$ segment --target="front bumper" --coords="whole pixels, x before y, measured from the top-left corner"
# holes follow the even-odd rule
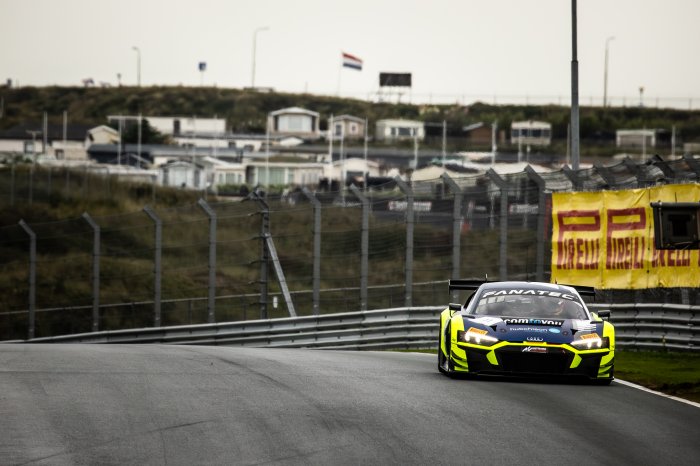
[[[613,375],[614,352],[612,349],[580,350],[565,344],[537,344],[506,342],[502,341],[491,347],[486,347],[462,343],[457,343],[452,346],[452,361],[455,372],[478,374],[511,375],[561,375],[582,376],[592,379],[610,379]]]

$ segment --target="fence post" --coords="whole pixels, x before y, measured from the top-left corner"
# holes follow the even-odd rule
[[[29,288],[29,311],[28,334],[28,339],[33,339],[35,335],[35,319],[36,303],[35,299],[36,295],[36,235],[26,223],[23,219],[18,222],[19,224],[30,237],[30,253]]]
[[[546,187],[544,179],[529,165],[524,168],[529,178],[537,185],[538,191],[538,210],[537,233],[537,247],[536,270],[536,281],[544,281],[544,257],[545,249],[544,244],[547,239],[545,236],[545,223],[547,214],[546,209],[546,195],[545,191]]]
[[[313,315],[318,316],[320,313],[320,271],[321,249],[321,204],[314,194],[305,187],[301,189],[303,193],[309,200],[313,206],[314,223],[313,224],[313,269],[312,273],[313,289]]]
[[[216,293],[216,244],[217,217],[216,213],[208,204],[205,200],[200,198],[198,204],[209,218],[209,261],[208,266],[209,277],[208,290],[207,323],[215,323],[215,311],[216,303],[215,299]]]
[[[13,206],[15,205],[15,169],[16,161],[13,157],[13,159],[11,167],[11,176],[10,197],[10,205]]]
[[[414,199],[414,195],[412,190],[398,175],[395,180],[401,191],[405,194],[407,199],[406,216],[406,249],[405,272],[405,307],[412,307],[413,270],[413,253],[414,221],[414,211],[413,207]]]
[[[367,310],[368,300],[367,285],[368,287],[368,246],[369,224],[369,209],[370,205],[369,201],[353,183],[350,187],[350,189],[362,204],[362,216],[361,239],[361,250],[360,291],[360,310],[363,311]]]
[[[29,184],[28,201],[29,205],[33,205],[33,191],[34,173],[35,167],[33,163],[30,167],[29,178]]]
[[[461,241],[462,203],[462,191],[458,184],[444,172],[441,177],[450,190],[454,194],[453,211],[452,246],[452,273],[451,277],[454,279],[460,278]]]
[[[574,191],[578,191],[582,190],[583,185],[582,181],[576,172],[566,165],[564,165],[562,169],[566,177],[571,181],[572,185]]]
[[[93,229],[93,270],[92,275],[93,281],[92,285],[93,305],[93,314],[92,331],[95,332],[99,331],[99,316],[100,264],[100,227],[91,217],[87,212],[84,212],[82,216]]]
[[[598,164],[594,164],[594,169],[604,180],[608,187],[612,188],[616,186],[616,181],[614,177],[610,172],[607,167],[606,167],[601,164],[597,163]]]
[[[161,262],[162,240],[162,221],[149,206],[144,206],[143,211],[155,222],[155,247],[154,270],[154,327],[161,327]]]
[[[508,198],[508,183],[502,178],[491,168],[486,173],[492,182],[499,188],[500,194],[500,215],[499,224],[500,228],[499,255],[499,279],[502,281],[507,280],[507,241],[508,219],[508,212],[507,208]]]

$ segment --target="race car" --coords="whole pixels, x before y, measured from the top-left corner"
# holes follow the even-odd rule
[[[482,375],[532,376],[536,375],[585,377],[597,384],[609,385],[614,377],[615,330],[609,321],[610,311],[590,312],[580,295],[594,295],[594,288],[535,282],[510,281],[490,282],[470,280],[449,280],[449,294],[457,290],[475,290],[463,305],[451,303],[441,314],[438,353],[438,370],[449,376],[461,374]]]

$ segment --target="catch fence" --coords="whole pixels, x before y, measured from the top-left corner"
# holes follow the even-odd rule
[[[468,174],[422,181],[397,179],[366,190],[361,186],[333,192],[298,189],[271,196],[258,191],[244,198],[222,199],[162,190],[147,182],[128,186],[109,175],[22,167],[0,170],[0,202],[7,207],[0,228],[0,264],[4,271],[0,280],[0,341],[110,330],[319,315],[399,307],[434,306],[455,298],[447,295],[447,279],[466,277],[549,281],[551,257],[551,193],[576,190],[627,189],[657,184],[695,182],[700,174],[699,158],[687,156],[668,161],[656,157],[642,164],[627,160],[614,165],[573,171],[567,168],[547,173],[530,167],[519,173],[499,174],[491,168],[484,174]],[[600,290],[599,303],[658,302],[700,304],[697,289],[659,289],[634,291]],[[137,193],[143,204],[135,204],[132,211],[116,215],[102,215],[104,201]],[[73,206],[68,218],[54,218],[47,204]],[[173,208],[171,199],[188,195],[190,200]]]

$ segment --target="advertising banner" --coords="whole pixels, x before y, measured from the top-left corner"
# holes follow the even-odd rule
[[[698,250],[656,250],[654,246],[654,229],[651,202],[700,202],[700,184],[683,184],[659,186],[645,189],[593,192],[552,193],[552,218],[553,222],[551,280],[557,283],[592,286],[602,289],[638,289],[664,287],[700,287],[700,256]]]

